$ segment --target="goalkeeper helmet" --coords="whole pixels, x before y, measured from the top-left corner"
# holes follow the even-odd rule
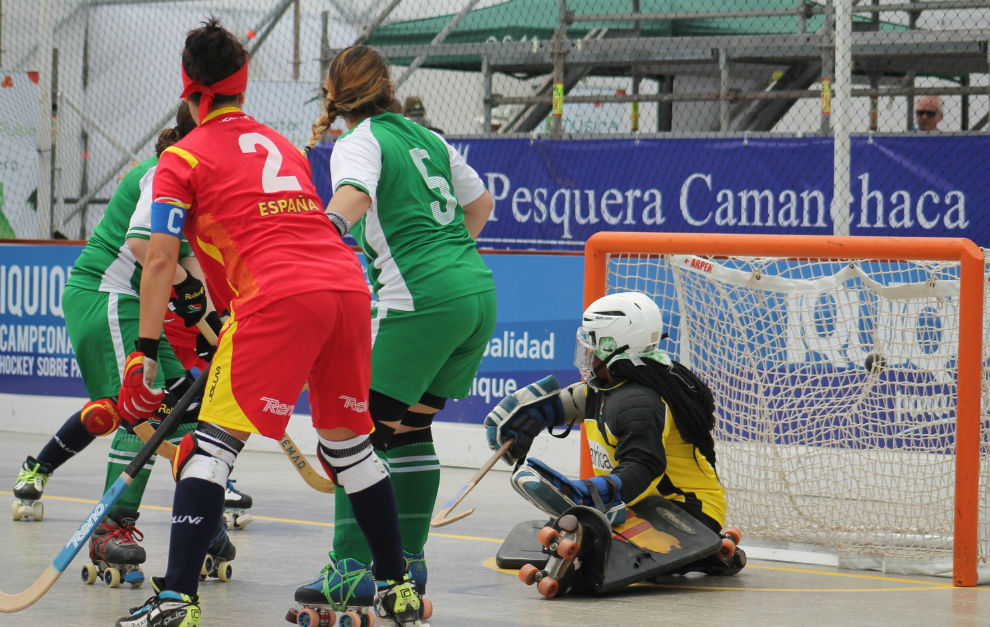
[[[639,364],[639,357],[655,351],[661,338],[662,320],[659,308],[649,296],[636,292],[625,292],[607,295],[593,302],[584,312],[581,325],[577,331],[577,340],[574,364],[588,382],[593,378],[597,369],[593,363],[596,356],[602,363],[601,367],[620,359],[630,359]]]

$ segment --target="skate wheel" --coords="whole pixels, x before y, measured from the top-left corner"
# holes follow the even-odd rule
[[[551,548],[552,543],[559,538],[559,531],[552,527],[546,526],[541,529],[538,535],[538,541],[543,547]]]
[[[559,582],[555,579],[551,577],[543,577],[537,585],[538,592],[547,598],[553,598],[559,593]]]
[[[572,560],[577,556],[579,549],[579,544],[572,540],[566,538],[559,541],[556,550],[557,554],[565,560]]]
[[[214,570],[214,560],[213,555],[207,554],[204,559],[203,565],[201,569],[200,576],[201,579],[204,579],[210,575]]]
[[[246,514],[245,515],[235,516],[235,520],[233,526],[238,529],[245,529],[249,523],[253,521],[253,516]]]
[[[292,624],[297,624],[297,618],[299,611],[297,608],[290,608],[287,612],[285,616],[286,621]]]
[[[218,564],[217,567],[216,575],[219,580],[223,582],[231,581],[232,575],[232,566],[231,562],[223,561]]]
[[[17,521],[21,519],[20,512],[20,507],[21,505],[19,501],[12,502],[12,520]]]
[[[362,622],[361,619],[361,615],[354,611],[346,611],[341,614],[338,620],[339,627],[361,627]]]
[[[106,585],[111,588],[118,588],[121,584],[121,575],[119,570],[113,566],[105,570],[103,574],[103,578]]]
[[[421,597],[421,601],[420,618],[424,620],[428,619],[432,616],[433,610],[433,605],[431,600],[425,597]]]
[[[91,586],[98,578],[98,570],[95,564],[86,564],[82,567],[81,578],[84,583]]]
[[[372,612],[367,612],[369,613],[362,614],[362,618],[364,627],[375,627],[376,621],[376,615]]]
[[[521,581],[527,585],[531,585],[535,583],[539,580],[540,569],[532,564],[527,563],[522,566],[518,572],[518,576]]]
[[[578,518],[572,514],[568,514],[561,517],[556,523],[561,531],[572,533],[576,532],[579,526]]]
[[[305,609],[299,610],[295,619],[296,624],[302,627],[317,627],[320,623],[320,619],[318,613],[314,610],[306,607]]]
[[[44,516],[44,507],[43,502],[39,501],[32,504],[32,514],[33,518],[37,521],[42,521]]]
[[[723,532],[723,536],[728,536],[737,546],[740,542],[741,538],[741,531],[736,527],[726,527]]]
[[[730,558],[734,554],[735,550],[735,543],[729,538],[722,538],[722,542],[720,547],[717,553],[719,557],[725,559]]]

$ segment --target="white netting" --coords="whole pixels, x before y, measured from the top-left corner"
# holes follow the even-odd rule
[[[956,361],[959,350],[959,262],[853,262],[822,259],[723,258],[689,255],[612,255],[607,262],[607,292],[634,290],[652,294],[662,309],[669,338],[662,347],[695,370],[713,388],[717,409],[718,470],[729,495],[728,523],[741,527],[748,536],[766,540],[817,545],[836,551],[848,565],[881,567],[889,571],[952,573],[955,471]],[[985,366],[983,380],[980,494],[985,496],[990,472],[990,426],[987,403],[990,376]],[[986,571],[990,554],[990,508],[983,497],[979,506],[979,568]],[[990,324],[984,321],[984,337],[990,337]]]

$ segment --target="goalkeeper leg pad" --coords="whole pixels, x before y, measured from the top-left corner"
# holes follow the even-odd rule
[[[570,508],[581,505],[592,506],[603,512],[610,523],[622,522],[625,516],[625,503],[615,498],[600,505],[593,500],[586,483],[571,480],[538,459],[530,458],[513,473],[510,481],[511,485],[521,496],[549,515],[556,517],[561,515]]]

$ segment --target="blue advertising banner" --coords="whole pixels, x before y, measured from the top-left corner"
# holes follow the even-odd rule
[[[565,384],[579,379],[573,364],[575,330],[582,310],[583,257],[575,256],[515,255],[485,255],[495,277],[498,300],[498,325],[467,399],[450,402],[440,416],[443,421],[477,424],[502,397],[548,374],[554,374]],[[81,249],[79,245],[30,245],[0,244],[0,394],[27,394],[86,398],[86,393],[66,330],[62,308],[62,293],[71,268]],[[303,394],[296,406],[296,413],[309,413],[307,394]]]
[[[67,245],[41,246],[0,244],[0,393],[87,397],[65,326],[62,308],[62,294],[72,266],[82,249],[78,246]]]
[[[600,230],[688,232],[728,232],[758,234],[833,234],[833,219],[830,213],[833,179],[831,138],[723,139],[611,139],[604,140],[450,139],[451,143],[481,175],[497,206],[479,241],[483,247],[499,249],[580,250],[588,237]],[[981,245],[990,245],[990,223],[977,215],[990,205],[990,137],[984,136],[853,137],[852,147],[850,235],[967,237]],[[325,201],[331,194],[329,175],[330,143],[309,152],[315,181]]]

